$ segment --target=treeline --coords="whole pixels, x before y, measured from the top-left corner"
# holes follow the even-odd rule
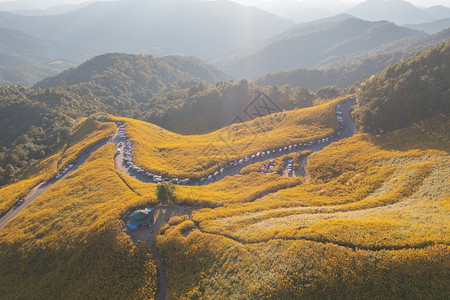
[[[14,179],[19,169],[45,157],[54,152],[66,142],[70,134],[71,119],[64,112],[64,110],[57,110],[49,108],[46,103],[28,99],[29,92],[27,89],[19,87],[9,87],[7,88],[0,88],[0,142],[1,146],[0,150],[0,186]]]
[[[218,81],[228,77],[197,59],[187,57],[166,57],[158,59],[147,56],[119,54],[107,54],[92,59],[76,68],[70,69],[57,76],[43,81],[31,89],[20,87],[6,87],[0,89],[0,124],[3,129],[0,134],[0,187],[14,179],[19,169],[53,153],[69,140],[71,123],[76,118],[85,117],[97,112],[104,112],[151,122],[172,131],[183,134],[199,134],[214,131],[235,122],[250,120],[248,108],[263,93],[263,100],[274,110],[270,111],[289,110],[313,106],[317,98],[328,99],[335,98],[342,93],[339,89],[332,87],[321,88],[315,95],[306,88],[283,86],[263,86],[245,81]],[[256,103],[255,107],[261,107],[264,103]],[[260,113],[267,114],[268,110]]]
[[[410,58],[388,67],[381,73],[372,77],[363,84],[358,99],[358,107],[355,114],[357,124],[361,130],[368,132],[377,132],[381,130],[394,130],[441,113],[447,115],[450,111],[450,42],[446,42]]]
[[[177,56],[154,58],[150,56],[119,54],[106,54],[94,58],[79,66],[68,70],[59,75],[42,81],[35,86],[33,97],[58,110],[62,109],[73,118],[85,116],[98,111],[103,111],[117,115],[139,119],[154,123],[172,131],[185,134],[195,134],[213,131],[229,124],[238,118],[244,121],[246,107],[261,93],[266,94],[280,109],[285,110],[312,106],[316,97],[330,98],[341,93],[337,88],[325,89],[315,95],[305,88],[275,87],[266,87],[249,83],[245,80],[238,82],[228,81],[231,77],[195,58]]]

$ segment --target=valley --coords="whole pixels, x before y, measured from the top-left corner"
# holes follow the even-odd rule
[[[0,4],[0,299],[391,299],[449,299],[450,295],[450,10],[449,0],[314,0],[151,0],[78,1],[72,0],[12,0]]]

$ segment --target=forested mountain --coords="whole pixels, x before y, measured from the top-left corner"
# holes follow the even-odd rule
[[[204,81],[208,83],[215,83],[221,81],[230,81],[232,77],[199,59],[194,57],[168,56],[157,58],[152,56],[124,54],[120,53],[112,53],[98,56],[91,59],[77,67],[69,69],[56,76],[44,80],[36,84],[34,88],[45,88],[91,82],[97,84],[112,88],[118,85],[118,83],[127,84],[126,88],[131,89],[141,88],[156,91],[160,90],[164,85],[183,80],[195,80]]]
[[[245,7],[230,1],[163,0],[122,0],[111,2],[98,2],[70,13],[56,16],[27,17],[6,13],[0,13],[0,26],[17,29],[42,38],[54,39],[74,44],[79,44],[91,49],[97,49],[97,54],[108,52],[146,53],[154,48],[160,49],[165,54],[173,54],[194,55],[206,59],[212,59],[221,56],[234,49],[242,48],[255,40],[267,38],[285,30],[295,23],[278,17],[253,7]]]
[[[384,44],[408,37],[423,36],[424,33],[401,27],[385,21],[372,22],[351,18],[342,21],[296,28],[279,35],[260,46],[221,59],[217,62],[225,71],[238,76],[252,79],[266,73],[295,68],[314,68],[329,60],[343,60],[347,58],[353,58],[353,54],[359,52],[367,52]]]
[[[245,79],[239,82],[229,81],[230,76],[196,58],[190,57],[171,56],[156,58],[151,56],[120,54],[116,53],[102,55],[91,59],[77,67],[68,70],[56,76],[44,80],[31,89],[20,87],[6,87],[0,89],[0,125],[3,129],[0,135],[0,185],[14,178],[15,170],[19,169],[47,156],[67,141],[69,134],[68,130],[73,119],[84,117],[97,112],[106,112],[121,116],[131,117],[152,122],[172,131],[188,134],[196,134],[213,131],[235,122],[249,120],[244,109],[263,91],[273,102],[277,110],[299,108],[313,106],[316,96],[304,88],[290,88],[264,87],[248,83]]]
[[[255,82],[262,85],[275,85],[282,86],[287,84],[293,87],[307,87],[313,91],[326,86],[336,86],[340,88],[345,88],[357,82],[361,82],[373,75],[384,70],[390,64],[396,63],[402,59],[415,55],[416,53],[432,47],[439,43],[450,39],[450,28],[437,34],[433,35],[406,39],[385,45],[371,51],[367,57],[362,53],[355,54],[354,57],[340,63],[341,66],[329,68],[337,62],[323,62],[330,65],[326,68],[312,69],[295,69],[287,71],[282,71],[266,74],[256,79]]]
[[[369,132],[376,132],[381,128],[385,130],[392,130],[404,127],[415,122],[440,114],[448,115],[450,111],[450,42],[446,42],[427,51],[388,67],[381,73],[372,77],[363,84],[358,100],[358,108],[356,112],[357,122],[361,130]]]
[[[437,6],[423,9],[415,6],[409,2],[401,0],[367,0],[347,10],[346,13],[350,14],[358,18],[373,21],[386,20],[400,25],[409,24],[413,24],[429,22],[448,17],[450,17],[450,8],[441,6]]]

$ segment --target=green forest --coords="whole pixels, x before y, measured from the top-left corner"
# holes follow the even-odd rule
[[[373,76],[362,85],[358,98],[358,105],[355,116],[357,124],[362,131],[374,133],[382,129],[383,131],[399,129],[415,122],[441,114],[448,115],[450,111],[450,41],[427,51],[388,67],[381,73]]]

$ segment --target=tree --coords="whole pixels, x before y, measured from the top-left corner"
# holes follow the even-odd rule
[[[165,204],[173,202],[175,199],[174,190],[175,192],[175,185],[170,182],[163,182],[157,185],[156,193],[157,199],[161,202]]]
[[[6,175],[8,179],[13,179],[15,175],[16,170],[15,169],[13,165],[9,164],[6,167]]]

